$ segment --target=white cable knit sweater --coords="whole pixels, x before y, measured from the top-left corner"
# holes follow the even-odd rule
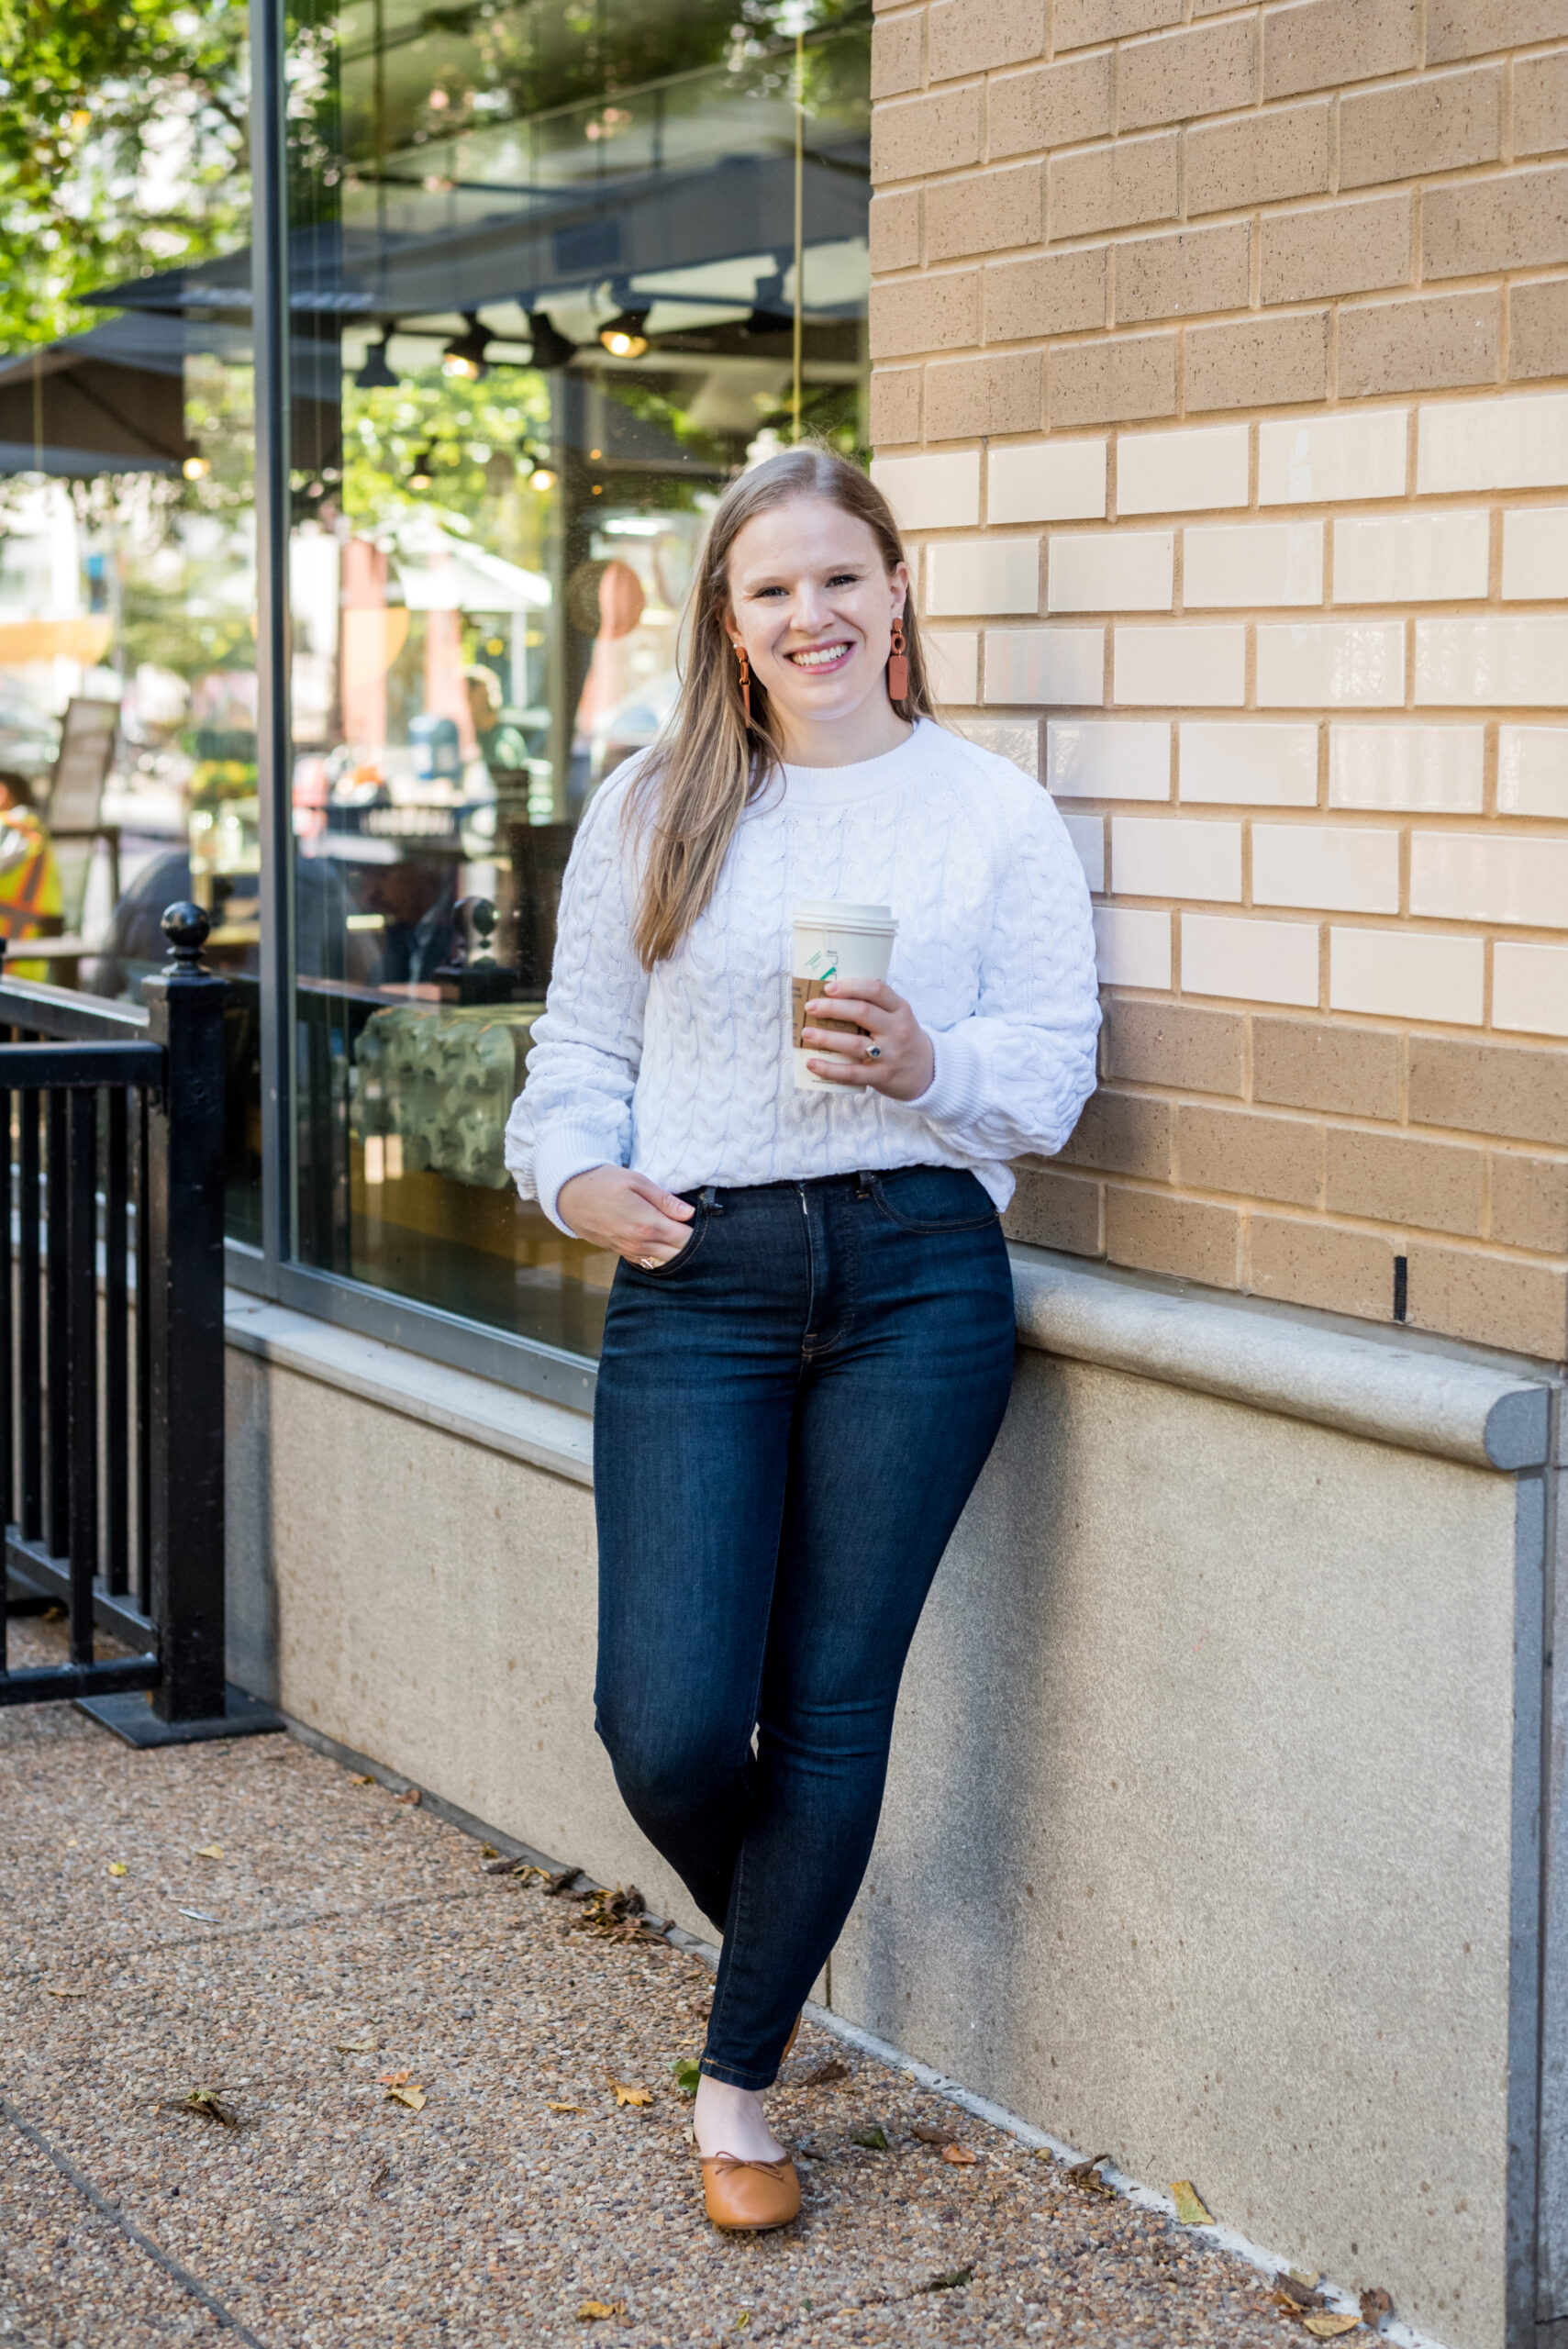
[[[508,1119],[505,1157],[519,1186],[563,1230],[556,1197],[570,1177],[602,1163],[628,1163],[674,1192],[933,1163],[972,1169],[1000,1207],[1012,1196],[1011,1158],[1061,1149],[1094,1086],[1098,1011],[1089,900],[1083,872],[1050,796],[1009,763],[924,719],[900,748],[865,763],[828,769],[785,767],[740,825],[712,901],[675,953],[647,974],[630,945],[636,864],[621,819],[631,766],[598,792],[580,827],[564,881],[548,1008],[534,1028],[526,1086]],[[935,1046],[935,1076],[926,1094],[905,1105],[862,1088],[835,1095],[795,1093],[789,1025],[793,907],[810,897],[889,904],[898,925],[888,983],[910,1003]]]

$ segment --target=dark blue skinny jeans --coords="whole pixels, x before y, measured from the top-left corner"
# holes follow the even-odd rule
[[[685,1247],[655,1273],[618,1266],[608,1309],[595,1407],[595,1457],[600,1566],[596,1722],[630,1813],[724,1937],[703,2070],[751,2090],[773,2082],[794,2020],[835,1943],[865,1873],[877,1827],[901,1670],[937,1565],[996,1434],[1007,1400],[1014,1358],[1013,1291],[1005,1246],[990,1197],[968,1172],[920,1167],[688,1194],[696,1210]]]

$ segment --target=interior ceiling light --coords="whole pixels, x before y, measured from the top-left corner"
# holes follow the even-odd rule
[[[558,473],[546,456],[535,451],[528,444],[523,443],[518,452],[520,462],[528,471],[528,487],[542,495],[557,486]]]
[[[620,311],[599,329],[598,338],[600,344],[608,354],[618,359],[635,360],[644,355],[650,346],[645,328],[650,310],[645,306],[640,308],[628,307]]]
[[[384,327],[379,342],[373,342],[368,348],[364,361],[355,378],[356,386],[362,389],[398,387],[400,378],[389,364],[388,351],[392,325]]]
[[[464,312],[467,324],[465,332],[452,340],[443,350],[441,364],[443,375],[451,380],[473,383],[482,380],[488,371],[485,356],[486,348],[494,337],[491,330],[480,325],[476,312]]]
[[[578,346],[555,327],[547,314],[540,309],[528,312],[528,324],[531,345],[530,363],[537,369],[550,372],[565,368],[575,354]]]
[[[434,451],[428,447],[417,455],[408,476],[408,486],[415,491],[428,490],[432,484],[434,476]]]

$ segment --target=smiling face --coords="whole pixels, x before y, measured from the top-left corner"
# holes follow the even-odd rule
[[[729,553],[727,633],[744,645],[752,674],[766,687],[788,753],[809,750],[824,728],[861,731],[868,721],[906,731],[886,698],[885,674],[893,626],[903,613],[908,594],[908,569],[901,562],[889,574],[871,527],[826,498],[803,495],[756,516],[739,531]]]

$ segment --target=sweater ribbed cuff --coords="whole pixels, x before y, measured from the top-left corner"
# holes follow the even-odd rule
[[[555,1125],[539,1140],[534,1155],[534,1187],[539,1206],[550,1222],[568,1236],[575,1237],[558,1211],[557,1201],[561,1189],[575,1175],[605,1163],[620,1163],[617,1148],[585,1125]]]
[[[925,1093],[907,1105],[932,1123],[962,1127],[977,1116],[984,1105],[983,1056],[973,1030],[977,1022],[970,1020],[949,1031],[926,1030],[933,1048],[934,1066],[932,1081]]]

